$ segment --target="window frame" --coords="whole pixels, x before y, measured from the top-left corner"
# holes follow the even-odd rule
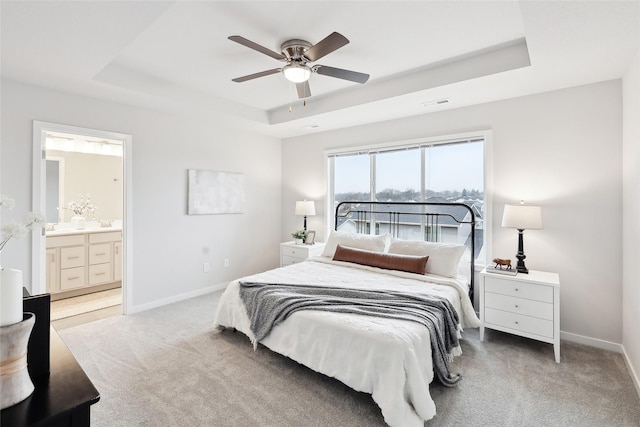
[[[325,149],[326,175],[325,181],[327,194],[325,201],[325,212],[327,212],[325,219],[326,237],[334,227],[334,217],[335,207],[333,203],[333,195],[335,191],[335,185],[333,181],[335,174],[333,158],[343,155],[369,154],[437,145],[450,144],[480,139],[484,140],[483,153],[483,183],[484,199],[483,208],[484,212],[483,219],[484,238],[483,247],[484,256],[476,259],[476,270],[481,270],[486,264],[492,253],[493,195],[492,140],[492,130],[481,130],[480,131],[468,132],[380,143]],[[424,183],[425,165],[424,151],[421,150],[421,178]],[[375,179],[370,182],[371,197],[375,197]],[[374,157],[371,157],[371,176],[375,176],[375,164]]]

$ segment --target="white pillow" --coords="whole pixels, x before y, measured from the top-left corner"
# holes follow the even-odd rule
[[[387,252],[394,254],[411,255],[423,256],[428,255],[429,257],[426,268],[426,273],[449,277],[456,277],[458,273],[458,265],[461,257],[466,250],[466,246],[462,245],[419,241],[409,241],[396,239],[392,239]]]
[[[322,256],[326,257],[333,258],[338,244],[342,245],[341,246],[367,250],[377,252],[384,252],[388,239],[388,235],[382,235],[378,236],[370,235],[348,233],[342,232],[332,231],[325,245]]]

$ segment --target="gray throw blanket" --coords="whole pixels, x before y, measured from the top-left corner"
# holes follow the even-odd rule
[[[257,283],[240,281],[240,296],[244,304],[251,322],[251,330],[255,336],[254,348],[271,330],[276,325],[298,310],[316,310],[366,315],[414,321],[425,326],[429,330],[434,371],[441,383],[446,386],[454,386],[461,378],[461,374],[451,374],[450,369],[451,351],[459,345],[458,335],[459,316],[449,301],[442,297],[391,291],[382,291],[324,287]]]

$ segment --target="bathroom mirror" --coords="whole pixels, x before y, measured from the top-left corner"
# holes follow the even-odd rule
[[[122,142],[94,138],[83,136],[50,132],[46,134],[46,212],[47,222],[55,224],[69,222],[74,213],[68,209],[70,202],[81,203],[81,199],[90,195],[91,203],[97,207],[92,219],[98,221],[121,221],[123,213],[123,179]]]
[[[60,182],[63,177],[61,170],[63,159],[57,158],[48,158],[46,160],[46,222],[55,224],[60,221],[58,208],[63,201],[63,198],[60,192]]]

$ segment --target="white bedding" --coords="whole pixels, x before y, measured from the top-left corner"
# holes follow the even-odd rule
[[[424,326],[408,321],[351,314],[316,311],[298,311],[274,328],[261,343],[272,350],[324,374],[338,379],[355,390],[370,393],[380,408],[387,424],[394,426],[422,426],[437,413],[428,387],[434,377],[428,331]],[[368,289],[390,289],[434,294],[447,298],[458,312],[463,327],[478,327],[480,323],[467,296],[465,284],[455,279],[385,270],[318,257],[299,263],[243,278],[250,281],[317,286],[339,286]],[[254,340],[248,316],[239,295],[239,279],[229,284],[220,299],[215,320],[216,326],[235,328]]]

